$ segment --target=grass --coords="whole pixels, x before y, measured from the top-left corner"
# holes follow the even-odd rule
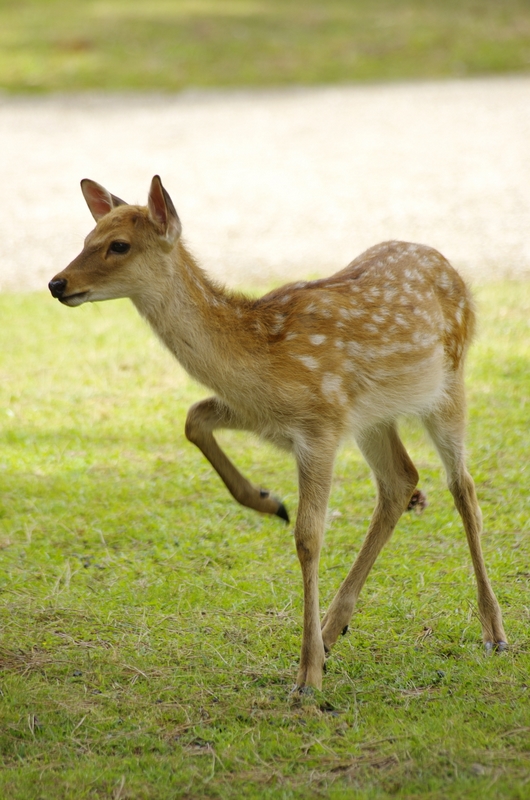
[[[528,454],[530,283],[504,283],[479,289],[481,332],[469,358],[469,452],[485,519],[484,551],[513,647],[502,656],[487,658],[482,652],[470,558],[434,452],[414,425],[406,424],[404,434],[431,502],[422,516],[406,515],[369,578],[348,636],[340,640],[328,663],[323,692],[300,698],[291,697],[301,635],[301,580],[290,527],[236,506],[200,454],[183,439],[183,421],[188,404],[205,395],[164,352],[126,301],[66,310],[44,295],[0,296],[0,759],[0,796],[15,800],[164,798],[526,798],[530,789],[529,636],[530,497],[528,491]],[[373,487],[367,470],[354,448],[347,447],[338,460],[322,569],[322,606],[326,606],[359,547],[373,504]],[[224,435],[223,442],[249,476],[283,494],[292,513],[296,510],[295,473],[290,458],[238,434]]]
[[[530,6],[526,0],[359,0],[215,0],[0,0],[0,87],[10,92],[72,91],[90,89],[178,90],[189,87],[267,86],[478,75],[530,71]]]
[[[530,498],[528,491],[528,441],[530,284],[507,283],[479,287],[482,328],[469,360],[469,452],[485,519],[484,551],[512,645],[501,657],[486,658],[482,652],[470,558],[435,455],[413,423],[404,424],[404,434],[431,502],[423,516],[405,516],[368,580],[348,635],[338,643],[328,663],[323,692],[298,698],[291,696],[301,637],[301,580],[290,527],[238,507],[182,432],[186,408],[205,393],[190,382],[124,301],[70,311],[41,295],[0,296],[0,796],[15,800],[227,798],[440,798],[527,798],[530,788],[529,635]],[[104,90],[179,90],[186,87],[269,86],[528,72],[530,68],[530,9],[526,0],[400,0],[332,0],[68,0],[0,0],[0,87],[9,92]],[[373,506],[373,487],[367,470],[355,449],[347,447],[338,459],[321,573],[322,605],[326,607],[359,546]],[[289,458],[238,434],[224,434],[223,441],[248,476],[282,494],[291,512],[296,512],[296,474]]]

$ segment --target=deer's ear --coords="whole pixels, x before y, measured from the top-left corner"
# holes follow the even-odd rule
[[[123,200],[109,193],[106,189],[96,182],[89,179],[83,179],[81,182],[81,187],[84,197],[91,212],[96,222],[117,206],[127,204]]]
[[[150,217],[161,236],[172,246],[179,238],[182,230],[181,223],[172,201],[169,195],[163,186],[159,176],[155,175],[152,180],[148,198],[148,208]]]

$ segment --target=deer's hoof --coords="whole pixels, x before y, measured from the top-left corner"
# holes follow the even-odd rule
[[[421,514],[428,504],[427,497],[420,489],[416,489],[413,494],[411,498],[407,507],[407,510],[414,510],[417,514]]]
[[[309,697],[315,694],[315,690],[312,686],[300,686],[295,684],[291,690],[290,694],[294,699],[304,697]]]
[[[285,506],[281,501],[279,504],[278,510],[275,512],[277,516],[284,520],[288,525],[290,521],[290,519],[287,510]]]
[[[493,642],[489,641],[485,643],[485,650],[487,655],[491,655],[493,652],[499,653],[507,651],[509,646],[507,642],[503,641]]]

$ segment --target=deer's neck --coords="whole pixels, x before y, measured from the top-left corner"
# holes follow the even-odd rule
[[[131,298],[141,315],[145,317],[158,336],[192,377],[222,395],[233,380],[236,384],[249,357],[249,334],[246,307],[251,302],[242,296],[226,292],[210,280],[180,241],[171,256],[171,261],[167,260],[156,284],[147,287],[143,295]]]

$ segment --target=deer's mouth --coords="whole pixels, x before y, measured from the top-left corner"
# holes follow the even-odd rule
[[[62,304],[72,307],[78,306],[82,304],[87,301],[89,295],[89,291],[86,291],[64,296],[58,298]]]

